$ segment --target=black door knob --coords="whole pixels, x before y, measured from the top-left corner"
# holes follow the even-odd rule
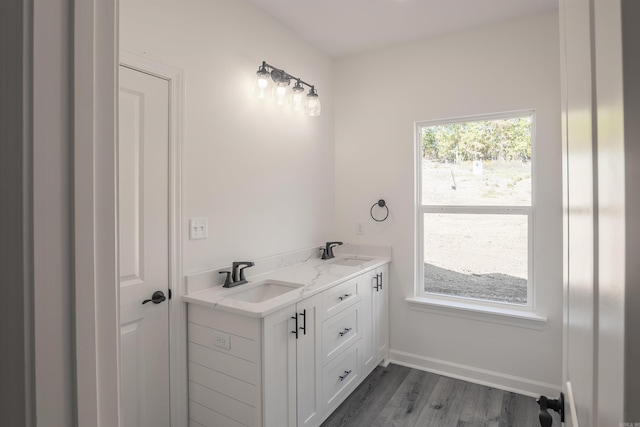
[[[562,424],[565,420],[564,413],[564,395],[561,391],[559,399],[550,399],[545,396],[541,396],[537,401],[540,407],[539,420],[542,427],[551,427],[553,424],[553,419],[551,415],[548,410],[551,409],[557,412],[560,416]]]
[[[166,300],[166,298],[163,292],[159,290],[159,291],[154,292],[151,299],[144,300],[142,303],[143,305],[149,302],[153,302],[155,304],[159,304],[164,301]]]

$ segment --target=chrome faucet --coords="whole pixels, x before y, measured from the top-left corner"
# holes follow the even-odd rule
[[[247,283],[244,271],[247,268],[255,265],[254,262],[245,261],[243,262],[232,262],[232,271],[220,271],[219,274],[226,274],[225,280],[223,286],[224,287],[228,288]]]
[[[325,248],[321,248],[322,251],[323,249],[323,255],[322,253],[321,259],[325,260],[326,259],[331,259],[335,257],[333,250],[334,247],[343,244],[343,242],[327,242]]]

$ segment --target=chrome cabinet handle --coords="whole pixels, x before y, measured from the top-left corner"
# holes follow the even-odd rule
[[[339,333],[339,334],[341,337],[345,335],[350,331],[353,329],[351,328],[344,328],[344,330],[340,332]]]
[[[352,296],[352,294],[345,294],[343,295],[339,297],[338,297],[341,301],[348,298]]]
[[[342,381],[347,378],[347,376],[353,371],[351,370],[347,370],[349,371],[344,371],[344,374],[341,376],[339,376],[339,380]]]

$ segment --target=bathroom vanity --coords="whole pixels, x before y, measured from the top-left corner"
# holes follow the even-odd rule
[[[216,286],[190,293],[185,297],[188,307],[189,410],[191,426],[267,426],[274,427],[319,426],[375,367],[388,358],[388,256],[341,254],[330,260],[312,259],[251,278],[250,283],[229,289]]]

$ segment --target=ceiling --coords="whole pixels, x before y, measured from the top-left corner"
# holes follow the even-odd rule
[[[333,57],[342,57],[382,47],[451,32],[557,9],[559,0],[247,0],[322,51]]]

